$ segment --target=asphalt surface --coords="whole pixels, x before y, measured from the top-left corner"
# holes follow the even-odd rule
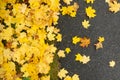
[[[64,68],[69,71],[69,75],[77,74],[79,75],[81,80],[120,80],[120,12],[116,13],[116,14],[109,12],[108,7],[104,0],[96,0],[94,4],[92,5],[94,9],[96,9],[97,13],[96,11],[97,16],[95,18],[91,19],[90,20],[91,26],[87,30],[83,28],[81,23],[84,19],[88,19],[85,14],[85,8],[92,4],[87,4],[83,1],[85,0],[73,0],[76,2],[81,6],[77,12],[77,16],[74,18],[69,17],[71,16],[60,16],[60,18],[58,26],[61,30],[62,36],[63,34],[63,38],[62,42],[57,44],[58,48],[61,49],[65,49],[66,47],[70,47],[71,49],[71,53],[67,55],[66,54],[66,58],[61,58],[60,61],[62,67],[60,68],[64,67]],[[72,44],[72,37],[75,37],[73,36],[78,36],[82,37],[86,36],[90,38],[91,39],[91,43],[88,48],[83,48],[78,45],[80,44],[76,45]],[[75,61],[75,57],[76,53],[79,53],[84,54],[91,57],[91,61],[86,64],[83,64]],[[103,49],[96,50],[94,44],[96,43],[99,36],[103,36],[105,37],[105,41],[103,44]],[[116,66],[113,68],[109,67],[109,61],[110,61],[112,60],[116,61]]]

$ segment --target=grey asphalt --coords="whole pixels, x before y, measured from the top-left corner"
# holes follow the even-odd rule
[[[71,53],[67,55],[66,54],[66,58],[61,58],[60,61],[62,67],[60,68],[64,68],[63,67],[69,71],[69,75],[77,74],[79,75],[81,80],[120,80],[120,12],[116,13],[117,14],[112,13],[108,10],[108,6],[105,2],[104,0],[96,0],[94,4],[92,5],[94,9],[96,9],[97,13],[96,11],[97,16],[95,18],[91,19],[90,20],[91,26],[87,30],[82,27],[81,23],[84,19],[88,19],[88,17],[86,17],[85,10],[85,8],[92,4],[87,4],[83,1],[85,0],[73,0],[73,1],[78,3],[80,6],[79,10],[77,12],[77,16],[74,18],[69,17],[71,16],[60,16],[58,27],[59,28],[61,29],[61,32],[63,36],[63,38],[62,42],[57,44],[57,47],[60,49],[65,49],[66,47],[70,47],[71,49]],[[72,44],[72,37],[74,36],[78,36],[82,37],[86,36],[90,38],[91,39],[91,43],[88,48],[83,48],[78,45],[80,44],[76,45]],[[89,63],[85,64],[80,63],[75,61],[75,57],[76,53],[79,53],[84,54],[88,56],[90,56],[91,60]],[[105,37],[105,41],[103,44],[103,49],[96,50],[94,44],[96,43],[99,36],[103,36]],[[116,61],[116,65],[114,68],[110,68],[109,65],[109,61],[110,61],[112,60]]]

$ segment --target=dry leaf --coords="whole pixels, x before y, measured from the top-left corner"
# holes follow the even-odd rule
[[[85,64],[87,64],[90,60],[90,56],[87,56],[83,55],[82,59],[82,63]]]
[[[65,78],[68,73],[68,71],[63,68],[64,69],[62,69],[58,72],[58,76],[60,79]]]
[[[117,13],[119,10],[120,12],[120,3],[116,2],[118,1],[112,1],[114,2],[110,2],[108,3],[110,8],[108,9],[112,12]]]
[[[98,49],[103,48],[103,44],[100,42],[97,43],[93,45],[97,46],[96,47],[96,49]]]
[[[89,38],[83,37],[85,38],[81,38],[80,43],[81,41],[80,46],[84,48],[84,47],[88,47],[88,46],[90,43],[90,38]]]
[[[114,67],[116,65],[115,60],[114,62],[113,60],[109,62],[109,66],[112,67]]]
[[[86,29],[88,29],[90,25],[88,20],[84,20],[82,23],[82,26]]]

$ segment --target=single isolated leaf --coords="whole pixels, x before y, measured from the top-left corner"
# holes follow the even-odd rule
[[[67,75],[64,79],[65,80],[74,80],[70,77],[72,76]]]
[[[118,1],[112,1],[114,2],[110,2],[108,3],[110,8],[108,9],[112,12],[117,13],[119,10],[120,12],[120,3],[116,2]]]
[[[104,38],[104,37],[100,37],[99,36],[98,41],[102,43],[102,41],[103,43],[105,39]]]
[[[103,44],[100,42],[97,43],[93,45],[97,46],[96,47],[96,49],[98,49],[103,48]]]
[[[63,68],[64,69],[62,69],[58,72],[58,76],[60,79],[65,78],[68,73],[68,71]]]
[[[90,38],[89,38],[83,37],[85,38],[81,38],[80,43],[81,41],[80,46],[84,48],[84,47],[88,47],[88,46],[90,43]]]
[[[90,6],[87,8],[86,9],[86,13],[89,18],[93,18],[97,15],[95,14],[96,12],[97,11]]]
[[[85,0],[87,4],[88,3],[92,3],[93,5],[94,1],[95,0]]]
[[[57,54],[58,56],[64,58],[62,57],[66,57],[65,56],[64,50],[59,50]]]
[[[65,51],[67,54],[71,52],[71,49],[67,47],[65,50]]]
[[[82,23],[82,26],[86,29],[88,29],[90,25],[88,20],[84,20]]]
[[[109,62],[109,66],[111,67],[115,67],[116,63],[116,62],[112,60],[112,61]]]
[[[72,39],[72,43],[74,44],[78,44],[76,43],[80,42],[80,38],[76,36],[75,35]]]

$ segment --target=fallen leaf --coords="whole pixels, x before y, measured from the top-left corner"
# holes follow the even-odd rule
[[[80,61],[81,62],[83,57],[82,56],[80,53],[78,53],[74,56],[76,56],[75,60],[78,61]]]
[[[63,68],[64,69],[62,69],[58,72],[58,76],[60,79],[65,78],[68,73],[68,71]]]
[[[80,42],[80,38],[76,36],[75,35],[72,39],[72,43],[74,44],[78,44],[76,43]]]
[[[100,42],[97,43],[93,45],[97,46],[96,47],[96,49],[98,49],[103,48],[103,44]]]
[[[66,57],[65,56],[64,50],[59,50],[57,54],[58,56],[64,58],[62,57]]]
[[[68,5],[70,4],[71,1],[72,3],[72,0],[64,0],[62,1]]]
[[[81,63],[82,61],[83,64],[87,64],[90,60],[90,56],[87,56],[83,55]]]
[[[105,39],[104,38],[104,37],[100,37],[99,36],[98,41],[102,43],[102,41],[103,43]]]
[[[71,49],[70,48],[66,48],[65,51],[67,54],[71,52]]]
[[[74,80],[68,75],[63,79],[66,80]]]
[[[109,66],[112,67],[114,67],[116,64],[116,62],[112,60],[112,61],[109,62]]]
[[[84,48],[84,47],[88,47],[88,46],[90,43],[90,38],[89,38],[83,37],[85,38],[81,38],[80,43],[81,41],[80,46]]]
[[[110,8],[108,9],[112,12],[117,13],[119,10],[120,12],[120,3],[116,2],[118,1],[112,1],[114,2],[110,2],[108,3]]]
[[[88,29],[90,25],[88,20],[84,20],[82,23],[82,26],[86,29]]]
[[[97,15],[95,14],[96,12],[97,11],[90,6],[87,8],[86,9],[86,13],[89,18],[93,18]]]
[[[72,80],[80,80],[79,77],[79,75],[75,74],[72,76]]]

